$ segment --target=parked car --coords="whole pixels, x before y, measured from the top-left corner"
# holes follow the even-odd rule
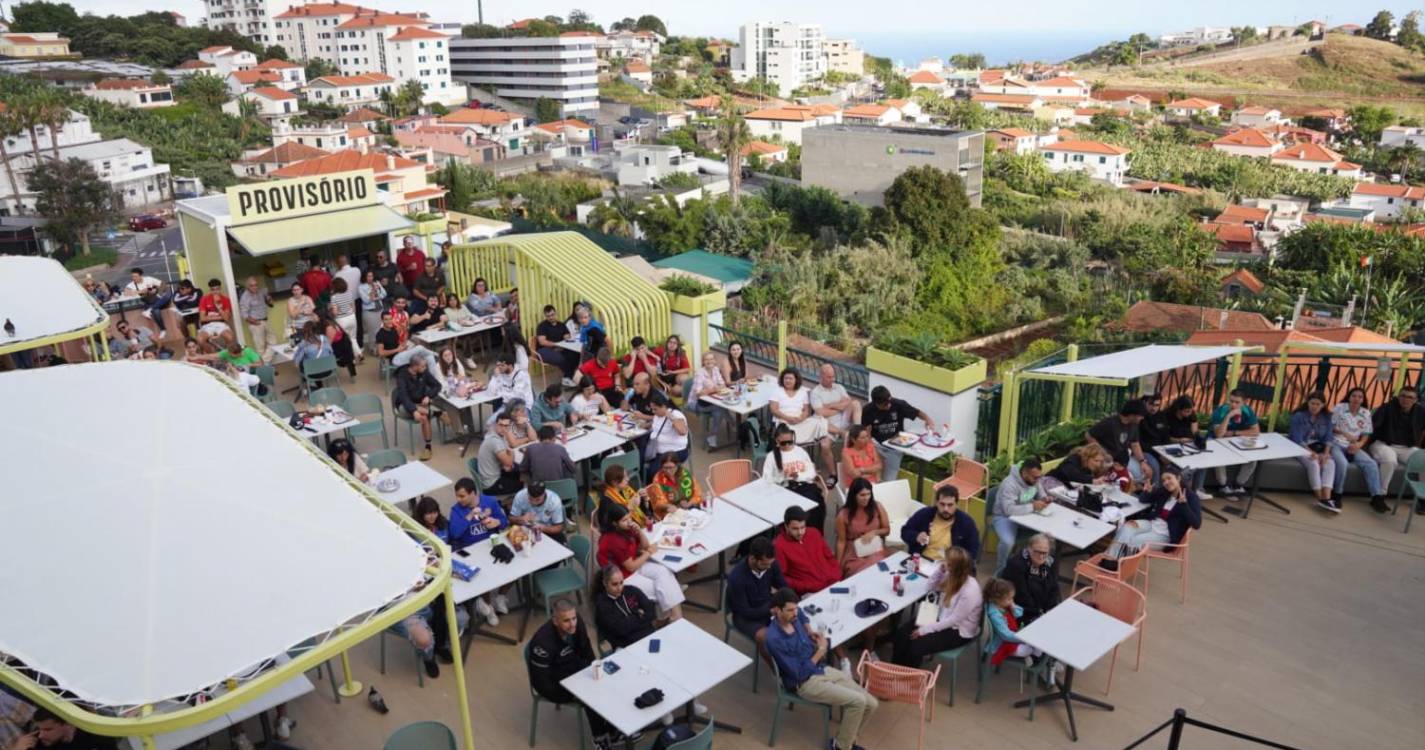
[[[168,222],[163,218],[159,216],[150,214],[142,214],[130,218],[129,223],[130,231],[141,232],[156,229],[162,229],[168,227]]]

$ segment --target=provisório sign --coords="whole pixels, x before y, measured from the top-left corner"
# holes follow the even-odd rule
[[[373,172],[369,169],[357,171],[234,186],[227,189],[231,226],[282,219],[379,203]]]

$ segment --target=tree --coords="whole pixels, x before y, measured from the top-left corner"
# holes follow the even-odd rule
[[[149,79],[155,84],[161,85],[166,84],[170,84],[173,82],[173,78],[163,70],[155,70]]]
[[[1392,13],[1386,10],[1380,10],[1367,25],[1364,33],[1367,37],[1379,40],[1390,40],[1392,28],[1394,25],[1394,17]]]
[[[36,1],[19,3],[12,6],[10,30],[14,32],[57,32],[67,37],[79,25],[80,17],[71,4]]]
[[[464,162],[452,162],[435,173],[435,181],[447,190],[447,203],[452,210],[464,212],[468,211],[473,201],[486,197],[494,193],[498,186],[498,178],[492,173]]]
[[[544,19],[536,19],[529,22],[525,29],[525,35],[529,37],[557,37],[560,33],[559,25]]]
[[[637,29],[637,21],[631,17],[626,17],[610,25],[610,30],[615,31],[632,31]]]
[[[43,86],[31,90],[12,103],[21,121],[29,131],[35,158],[39,158],[37,131],[39,126],[45,126],[50,135],[51,154],[54,159],[59,160],[59,150],[57,134],[64,124],[70,120],[70,114],[66,97],[56,88],[49,86]]]
[[[307,81],[312,81],[324,77],[338,75],[339,71],[335,65],[324,58],[317,57],[313,57],[306,62],[305,69],[305,73]]]
[[[418,112],[426,95],[424,87],[419,81],[412,79],[403,83],[396,91],[392,103],[396,118],[412,115]]]
[[[16,199],[17,214],[24,215],[25,211],[23,204],[20,198],[22,194],[19,188],[6,144],[9,138],[21,135],[26,131],[24,126],[12,109],[7,108],[0,111],[0,159],[3,163],[11,193]]]
[[[1383,130],[1397,121],[1397,115],[1393,110],[1384,106],[1361,105],[1348,109],[1348,116],[1355,134],[1366,143],[1374,143],[1378,141]]]
[[[665,38],[668,34],[666,26],[660,18],[654,15],[648,14],[639,17],[635,23],[634,28],[635,31],[647,31],[656,33]]]
[[[1398,45],[1408,50],[1419,52],[1425,52],[1425,35],[1421,35],[1420,22],[1421,13],[1417,10],[1409,13],[1402,19],[1395,40]]]
[[[270,45],[263,50],[261,57],[268,60],[274,59],[286,61],[289,60],[288,54],[286,48],[280,45]]]
[[[1231,35],[1234,45],[1239,47],[1245,42],[1251,42],[1257,38],[1257,30],[1255,26],[1231,27]]]
[[[569,11],[567,24],[570,26],[582,26],[590,24],[592,20],[589,13],[581,9],[575,9]]]
[[[1413,141],[1407,140],[1398,146],[1391,149],[1387,157],[1387,163],[1393,172],[1399,174],[1402,181],[1407,183],[1410,174],[1420,162],[1423,152]]]
[[[498,27],[488,24],[476,23],[463,25],[461,29],[461,34],[463,38],[498,38],[506,35],[505,31]]]
[[[47,218],[46,232],[71,251],[76,243],[81,245],[83,253],[87,255],[90,251],[88,235],[91,230],[112,220],[118,215],[110,186],[102,180],[88,162],[78,159],[40,163],[29,175],[29,189],[37,193],[36,211]]]
[[[893,233],[904,233],[909,237],[918,256],[928,252],[950,252],[957,233],[955,225],[963,220],[970,208],[963,184],[958,176],[931,166],[909,168],[899,175],[885,193],[884,204],[889,226]]]
[[[981,69],[986,68],[986,56],[980,53],[958,53],[950,56],[949,61],[953,68],[966,70]]]
[[[544,123],[553,122],[561,119],[561,109],[559,103],[553,99],[546,97],[539,97],[535,103],[535,118],[540,123]]]
[[[187,77],[174,88],[176,97],[181,100],[188,101],[201,108],[213,110],[217,110],[230,99],[230,92],[222,79],[212,75],[193,75]]]
[[[721,105],[721,115],[717,124],[719,141],[729,170],[729,193],[734,207],[740,199],[742,149],[750,142],[750,130],[731,95],[723,95]]]
[[[613,197],[592,210],[587,221],[589,226],[604,234],[631,238],[639,213],[639,205],[638,201],[622,193],[614,187]]]

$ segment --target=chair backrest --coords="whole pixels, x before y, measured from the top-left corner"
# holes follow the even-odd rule
[[[753,478],[752,461],[745,459],[734,459],[721,461],[711,464],[708,470],[707,481],[713,495],[719,496],[751,482]]]
[[[1117,576],[1119,580],[1130,582],[1136,580],[1140,569],[1149,552],[1149,548],[1145,545],[1140,551],[1132,555],[1121,557],[1118,560],[1118,565]]]
[[[961,480],[970,486],[982,489],[986,484],[987,476],[987,465],[962,456],[957,456],[955,464],[954,477]]]
[[[1403,482],[1408,484],[1417,497],[1425,497],[1425,449],[1418,449],[1410,453],[1404,468]]]
[[[1146,613],[1146,605],[1144,595],[1127,582],[1111,578],[1098,578],[1091,588],[1094,605],[1101,611],[1125,623],[1136,626]]]
[[[345,407],[348,401],[348,397],[342,389],[338,387],[324,387],[313,391],[308,398],[309,405],[325,405]]]
[[[570,478],[566,479],[551,480],[544,483],[547,491],[553,491],[560,499],[562,504],[568,506],[572,501],[578,501],[578,489],[576,480]]]
[[[295,406],[292,402],[284,400],[274,400],[266,404],[267,408],[277,416],[284,419],[284,420],[294,414],[296,410]]]
[[[592,543],[589,538],[581,534],[573,534],[568,539],[568,546],[574,554],[574,559],[581,567],[584,571],[587,578],[589,568],[590,558],[592,551]]]
[[[405,453],[397,448],[372,452],[366,460],[368,468],[382,470],[386,470],[404,465],[408,461]]]
[[[631,483],[639,486],[643,484],[642,472],[638,452],[630,450],[617,455],[603,457],[602,467],[606,468],[611,465],[618,465],[623,467]]]
[[[939,667],[933,672],[880,661],[872,661],[867,658],[868,652],[864,652],[857,666],[858,678],[869,693],[882,700],[922,705],[929,691],[935,684],[938,677]]]
[[[333,372],[337,369],[337,362],[335,356],[331,355],[316,357],[304,360],[301,365],[301,372],[305,378],[317,375],[322,375]]]
[[[695,736],[668,746],[666,750],[709,750],[713,747],[714,719],[710,714],[706,719],[707,723]]]
[[[900,544],[900,529],[911,515],[925,507],[912,498],[909,481],[903,478],[891,481],[874,484],[872,490],[875,498],[885,508],[892,531],[886,541],[891,545]]]
[[[380,415],[384,420],[384,404],[379,396],[367,394],[357,394],[347,396],[345,407],[346,411],[354,416],[373,415]]]
[[[275,385],[275,367],[268,365],[259,365],[252,368],[253,374],[258,377],[260,383],[267,386],[271,387]]]
[[[440,722],[423,721],[407,725],[399,729],[389,737],[384,746],[384,750],[457,750],[456,740],[452,730]]]

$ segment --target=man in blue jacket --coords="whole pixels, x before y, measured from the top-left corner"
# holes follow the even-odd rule
[[[979,557],[980,538],[976,524],[968,514],[958,509],[959,494],[956,487],[947,484],[936,489],[936,506],[923,508],[911,516],[903,525],[901,536],[911,554],[919,554],[929,560],[940,561],[951,546],[964,548],[972,561]]]
[[[473,479],[465,476],[455,483],[456,504],[451,509],[448,529],[450,546],[454,549],[460,549],[475,544],[508,527],[509,523],[505,512],[494,497],[480,494]],[[499,625],[498,614],[508,614],[507,586],[494,593],[493,604],[486,601],[487,597],[480,597],[475,600],[476,611],[492,628]]]
[[[788,586],[775,557],[775,551],[771,540],[760,536],[752,539],[749,544],[749,554],[727,575],[728,603],[735,628],[750,639],[755,639],[757,631],[768,624],[771,616],[771,605],[773,593]]]
[[[822,663],[830,650],[829,638],[813,629],[805,613],[799,610],[797,593],[786,587],[775,594],[772,601],[772,611],[774,618],[766,630],[765,648],[775,662],[784,686],[804,699],[844,709],[837,736],[828,741],[827,750],[855,750],[860,747],[854,743],[864,722],[878,707],[878,700],[855,681],[850,674]]]

